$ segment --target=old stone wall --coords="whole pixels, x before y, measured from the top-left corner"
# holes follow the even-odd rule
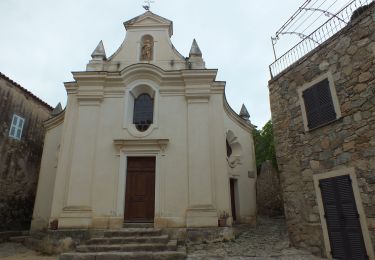
[[[306,56],[269,82],[270,99],[274,128],[275,143],[282,185],[285,213],[291,243],[296,246],[307,249],[318,255],[325,255],[324,244],[318,206],[313,181],[313,174],[324,173],[342,167],[354,167],[373,245],[375,241],[375,68],[374,64],[375,52],[375,21],[374,6],[350,23],[345,28],[311,53]],[[297,89],[327,72],[332,74],[342,116],[337,120],[327,125],[311,131],[305,131]]]
[[[49,117],[51,109],[48,105],[38,99],[1,73],[0,75],[0,231],[5,230],[15,230],[28,229],[30,224],[37,185],[39,169],[43,146],[44,132],[42,123]],[[13,115],[15,113],[24,118],[25,120],[21,141],[9,137],[9,132]]]
[[[279,216],[283,214],[283,206],[281,188],[278,173],[274,168],[271,161],[267,161],[262,164],[260,172],[257,178],[257,213],[260,215],[273,217],[274,216]]]

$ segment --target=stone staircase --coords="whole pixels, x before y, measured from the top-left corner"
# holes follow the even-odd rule
[[[178,246],[177,240],[170,240],[168,235],[162,234],[162,230],[154,228],[134,225],[134,226],[124,228],[120,230],[110,231],[104,231],[101,236],[94,237],[87,241],[84,245],[80,245],[76,247],[76,252],[65,253],[60,256],[59,260],[121,260],[127,259],[132,260],[150,260],[154,259],[163,260],[177,260],[186,258],[186,248],[183,246]]]

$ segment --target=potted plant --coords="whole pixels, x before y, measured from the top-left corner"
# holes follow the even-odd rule
[[[229,213],[225,211],[222,211],[220,214],[218,221],[218,223],[219,227],[223,227],[227,226],[227,220],[229,217]]]

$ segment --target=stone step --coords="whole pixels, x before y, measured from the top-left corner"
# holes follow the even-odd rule
[[[60,255],[59,260],[118,260],[182,260],[186,258],[186,249],[182,250],[174,251],[150,252],[111,252],[89,253],[67,253]]]
[[[9,238],[9,241],[17,243],[22,243],[27,239],[31,237],[32,236],[25,235],[27,236],[13,236]]]
[[[104,237],[125,237],[144,236],[160,236],[161,234],[161,229],[147,228],[124,228],[126,229],[114,230],[104,231]]]
[[[29,235],[29,231],[25,230],[26,231],[1,231],[0,234],[0,243],[4,242],[9,241],[10,237],[23,236],[27,236]]]
[[[123,226],[125,228],[152,228],[154,227],[154,223],[124,223]]]
[[[116,251],[123,252],[129,252],[152,251],[172,251],[177,250],[177,242],[176,240],[172,240],[167,243],[143,243],[121,244],[99,245],[81,245],[76,247],[76,251],[79,252],[112,252]]]
[[[89,240],[84,244],[89,245],[98,245],[119,244],[140,243],[167,243],[169,239],[168,240],[168,235],[162,235],[158,236],[137,236],[131,237],[133,236],[125,237],[112,237],[98,238],[94,238]]]

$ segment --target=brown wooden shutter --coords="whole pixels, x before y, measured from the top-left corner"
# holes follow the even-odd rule
[[[331,254],[334,259],[356,259],[354,260],[368,259],[361,229],[360,222],[350,178],[349,174],[337,177],[324,179],[319,180],[319,186],[321,190],[322,197],[330,242],[331,248]]]
[[[328,79],[325,79],[320,82],[303,91],[303,96],[306,110],[306,114],[308,123],[308,128],[312,129],[330,122],[336,119],[336,115],[330,90],[329,83]]]

